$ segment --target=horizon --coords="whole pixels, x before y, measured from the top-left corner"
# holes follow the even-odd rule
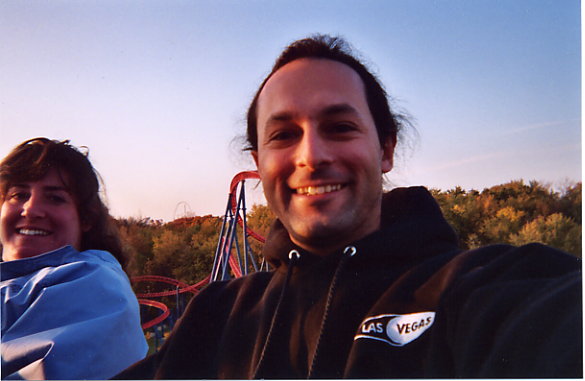
[[[578,0],[479,0],[471,2],[456,0],[420,4],[401,0],[340,0],[332,10],[329,1],[238,2],[219,0],[149,2],[102,0],[49,2],[36,0],[0,2],[0,88],[0,158],[25,139],[43,136],[89,147],[89,159],[103,178],[111,215],[122,218],[147,216],[172,222],[180,205],[199,215],[224,215],[230,181],[238,172],[255,169],[249,155],[241,151],[241,135],[245,130],[245,112],[258,86],[283,48],[291,42],[317,32],[344,36],[386,87],[395,107],[412,115],[415,127],[398,157],[388,181],[395,186],[425,185],[429,188],[477,190],[519,179],[549,183],[557,188],[582,179],[581,135],[581,8]],[[249,195],[262,201],[258,188]]]
[[[533,180],[527,181],[523,179],[516,179],[504,183],[496,184],[479,189],[471,188],[467,190],[456,185],[454,187],[446,189],[432,188],[428,188],[429,192],[437,191],[440,193],[447,193],[454,190],[458,187],[467,194],[477,191],[480,194],[491,189],[493,187],[504,186],[517,182],[521,182],[524,186],[531,186],[531,182],[537,182],[535,183],[550,192],[555,193],[561,197],[564,196],[566,191],[582,183],[582,181],[572,182],[574,181],[568,181],[564,184],[559,185],[556,189],[552,183],[544,183],[537,180]],[[183,209],[183,215],[177,215],[176,210],[185,202],[180,202],[175,209],[175,217],[170,220],[157,219],[146,216],[124,216],[114,217],[118,220],[122,220],[126,219],[131,220],[137,220],[146,219],[155,222],[161,222],[164,224],[171,223],[183,219],[190,219],[211,217],[212,218],[225,218],[225,213],[215,215],[213,214],[194,214],[187,204],[187,208]],[[251,212],[254,207],[259,206],[268,207],[265,200],[262,200],[265,202],[249,204],[246,200],[247,215]],[[384,189],[384,192],[388,192],[392,189]],[[248,188],[246,188],[246,193],[248,192]]]

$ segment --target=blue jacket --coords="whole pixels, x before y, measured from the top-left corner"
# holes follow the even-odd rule
[[[3,379],[107,379],[145,356],[148,348],[140,325],[139,306],[128,279],[117,260],[108,252],[96,250],[80,252],[69,246],[34,257],[0,263],[2,307],[1,314],[1,367]]]

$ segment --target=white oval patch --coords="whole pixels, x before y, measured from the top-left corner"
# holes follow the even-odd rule
[[[386,333],[391,341],[398,346],[402,346],[411,342],[418,338],[423,333],[434,323],[435,312],[423,312],[421,313],[417,313],[405,315],[397,315],[389,320],[386,327]]]
[[[393,346],[403,346],[415,340],[434,324],[435,312],[420,312],[418,313],[406,314],[402,315],[396,314],[389,314],[379,315],[365,319],[362,323],[354,340],[366,338],[385,342]]]

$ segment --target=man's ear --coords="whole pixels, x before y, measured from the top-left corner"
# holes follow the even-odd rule
[[[255,163],[257,170],[258,168],[258,152],[257,150],[253,150],[251,151],[250,151]]]
[[[395,144],[394,139],[388,138],[382,148],[382,152],[381,165],[382,173],[386,173],[392,170],[393,166],[393,160]]]

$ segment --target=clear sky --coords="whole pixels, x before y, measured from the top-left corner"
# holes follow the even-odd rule
[[[0,157],[5,156],[18,142],[38,136],[71,140],[73,144],[89,146],[91,160],[104,179],[112,215],[119,217],[147,217],[170,220],[189,210],[198,215],[224,213],[230,180],[237,172],[255,167],[233,138],[244,133],[246,108],[277,55],[288,43],[316,32],[343,35],[372,67],[398,105],[413,116],[418,137],[410,140],[389,179],[395,186],[424,185],[445,190],[457,186],[480,189],[515,179],[544,181],[556,185],[581,180],[581,13],[579,0],[326,0],[237,0],[96,0],[1,0],[0,7]]]

